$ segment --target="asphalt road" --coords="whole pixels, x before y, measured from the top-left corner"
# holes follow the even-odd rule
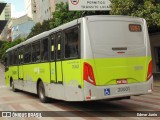
[[[7,111],[12,111],[11,115],[12,114],[14,118],[5,117],[0,117],[0,119],[1,120],[52,120],[56,119],[63,120],[96,120],[160,120],[160,82],[155,81],[154,89],[152,94],[143,95],[139,96],[134,96],[130,99],[111,101],[104,101],[82,102],[68,102],[57,100],[52,99],[50,103],[45,104],[40,102],[37,96],[38,95],[36,95],[21,91],[17,92],[13,92],[10,88],[4,86],[4,71],[1,67],[0,72],[0,116],[1,116],[2,112]],[[13,113],[18,111],[21,113],[18,115],[22,115],[22,111],[37,111],[41,112],[37,115],[41,115],[45,117],[39,118],[40,117],[32,118],[34,117],[29,118],[25,118],[17,117],[14,116]],[[153,117],[149,117],[148,114],[154,115]],[[50,111],[48,112],[43,112],[45,111]],[[156,117],[157,114],[159,117]],[[147,114],[146,118],[145,114]],[[46,117],[49,116],[51,117]]]

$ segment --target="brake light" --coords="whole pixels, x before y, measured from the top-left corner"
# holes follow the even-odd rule
[[[85,62],[84,61],[84,65],[83,78],[84,80],[94,85],[96,85],[95,79],[92,67],[91,65]]]
[[[152,74],[152,59],[149,63],[148,67],[147,80],[149,80],[151,78]]]

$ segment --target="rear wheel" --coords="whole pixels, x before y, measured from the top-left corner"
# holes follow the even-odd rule
[[[41,80],[38,86],[38,93],[40,101],[44,103],[48,102],[48,99],[45,94],[45,89],[44,85],[42,81]]]

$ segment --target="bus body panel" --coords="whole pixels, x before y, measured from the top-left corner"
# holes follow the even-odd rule
[[[96,84],[98,86],[103,86],[111,84],[117,84],[117,81],[124,81],[129,84],[132,83],[138,82],[142,82],[146,81],[147,77],[148,67],[150,60],[151,62],[150,47],[148,46],[149,40],[146,36],[148,36],[145,20],[143,19],[128,18],[118,17],[113,18],[105,17],[88,17],[84,20],[85,28],[85,33],[83,33],[85,37],[83,40],[84,42],[85,40],[84,45],[83,52],[86,53],[83,57],[85,58],[88,63],[92,66],[94,73]],[[137,30],[139,31],[131,31],[130,29],[130,25],[136,25],[140,28],[134,29]]]
[[[83,86],[82,75],[82,68],[83,68],[81,64],[82,64],[82,60],[80,59],[77,59],[73,60],[67,60],[62,62],[63,66],[63,76],[64,84],[72,86],[81,87]]]
[[[10,69],[12,69],[12,76],[13,80],[18,80],[18,66],[14,66]]]
[[[56,83],[56,71],[55,62],[51,62],[50,64],[50,68],[51,74],[50,72],[51,76],[50,74],[51,77],[50,80],[52,81],[50,82]]]
[[[10,81],[11,69],[10,71],[11,67],[10,68],[9,66],[7,71],[5,71],[5,82],[6,86],[10,86]]]
[[[120,80],[126,80],[127,83],[125,84],[128,84],[140,82],[145,82],[147,78],[148,65],[151,59],[151,57],[131,57],[127,58],[99,58],[92,60],[85,60],[85,62],[89,63],[93,67],[96,83],[97,86],[101,85],[101,86],[117,84],[117,81]]]
[[[31,81],[36,82],[39,80],[37,79],[41,79],[44,83],[50,83],[50,67],[49,63],[44,63],[38,64],[34,63],[36,64],[24,65],[23,67],[24,77],[24,81]]]
[[[10,73],[9,71],[10,76],[9,74],[9,81],[10,79],[14,80],[18,80],[18,66],[13,66],[9,68]]]
[[[63,84],[62,71],[62,62],[61,61],[57,61],[56,64],[56,75],[57,83]]]
[[[18,78],[18,79],[23,80],[24,79],[24,75],[22,74],[24,74],[23,69],[23,65],[19,65],[18,68],[19,73]]]
[[[145,82],[136,83],[128,84],[111,85],[101,86],[95,86],[85,81],[84,83],[85,85],[84,87],[84,91],[85,101],[96,100],[108,99],[115,98],[124,98],[130,96],[138,95],[149,94],[152,92],[153,84],[153,77],[151,77],[150,80],[149,80]]]

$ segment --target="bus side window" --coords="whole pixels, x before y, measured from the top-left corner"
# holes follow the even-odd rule
[[[32,62],[40,62],[40,41],[37,42],[33,43],[32,44]]]
[[[8,52],[7,57],[7,65],[9,68],[10,64],[10,54]]]
[[[9,63],[9,57],[8,53],[6,53],[5,60],[5,71],[8,71]]]
[[[48,61],[49,56],[48,45],[48,38],[44,39],[41,41],[41,61]]]
[[[80,45],[79,40],[79,31],[78,27],[76,27],[65,31],[65,58],[70,59],[78,58],[79,56],[79,49]]]
[[[8,56],[7,52],[5,58],[5,64],[4,62],[5,67],[9,67],[8,66],[7,62]]]
[[[18,53],[17,55],[18,51],[17,49],[13,51],[13,65],[18,65]]]
[[[26,45],[24,51],[24,63],[30,63],[31,61],[31,45],[29,44],[30,45]]]
[[[55,46],[54,42],[55,42],[54,34],[52,34],[51,37],[51,44],[50,48],[51,54],[51,60],[54,61],[55,59]]]
[[[13,52],[12,51],[9,53],[10,57],[10,63],[9,61],[10,65],[10,66],[14,65],[12,64],[13,62],[13,58],[12,55],[13,57]]]

